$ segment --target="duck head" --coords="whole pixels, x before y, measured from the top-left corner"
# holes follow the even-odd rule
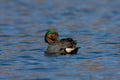
[[[58,38],[59,36],[57,32],[53,30],[48,30],[46,34],[45,35],[45,39],[44,37],[46,43],[47,42],[49,44],[51,44],[55,42],[56,41],[58,41]]]

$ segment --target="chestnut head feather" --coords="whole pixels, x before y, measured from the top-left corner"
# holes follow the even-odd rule
[[[45,41],[46,42],[49,44],[53,43],[58,40],[59,35],[58,34],[56,31],[52,30],[48,30],[46,34],[45,35],[45,39],[44,37]]]

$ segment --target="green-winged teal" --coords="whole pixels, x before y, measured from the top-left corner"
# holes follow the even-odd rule
[[[61,39],[59,41],[59,35],[56,31],[52,30],[49,30],[45,35],[45,39],[44,37],[46,43],[47,42],[49,44],[45,52],[46,55],[51,56],[63,55],[72,54],[76,54],[79,48],[79,47],[76,46],[76,41],[71,38],[67,38]]]

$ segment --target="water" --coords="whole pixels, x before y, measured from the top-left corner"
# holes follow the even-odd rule
[[[100,1],[94,0],[39,0],[1,0],[0,3],[0,80],[119,80],[120,78],[120,0],[98,0]],[[79,49],[78,54],[72,56],[68,56],[48,57],[44,55],[44,52],[47,46],[47,45],[44,41],[44,35],[48,29],[52,29],[50,28],[54,28],[60,33],[60,38],[71,37],[77,40],[78,44],[81,48]]]

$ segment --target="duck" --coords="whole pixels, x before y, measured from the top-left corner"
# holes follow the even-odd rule
[[[57,32],[54,30],[48,30],[45,34],[44,41],[45,39],[45,41],[48,45],[47,50],[46,48],[45,55],[48,56],[52,56],[67,55],[71,55],[76,54],[78,50],[80,47],[77,47],[77,43],[76,40],[71,39],[73,38],[67,38],[59,39],[59,35],[58,32]]]

